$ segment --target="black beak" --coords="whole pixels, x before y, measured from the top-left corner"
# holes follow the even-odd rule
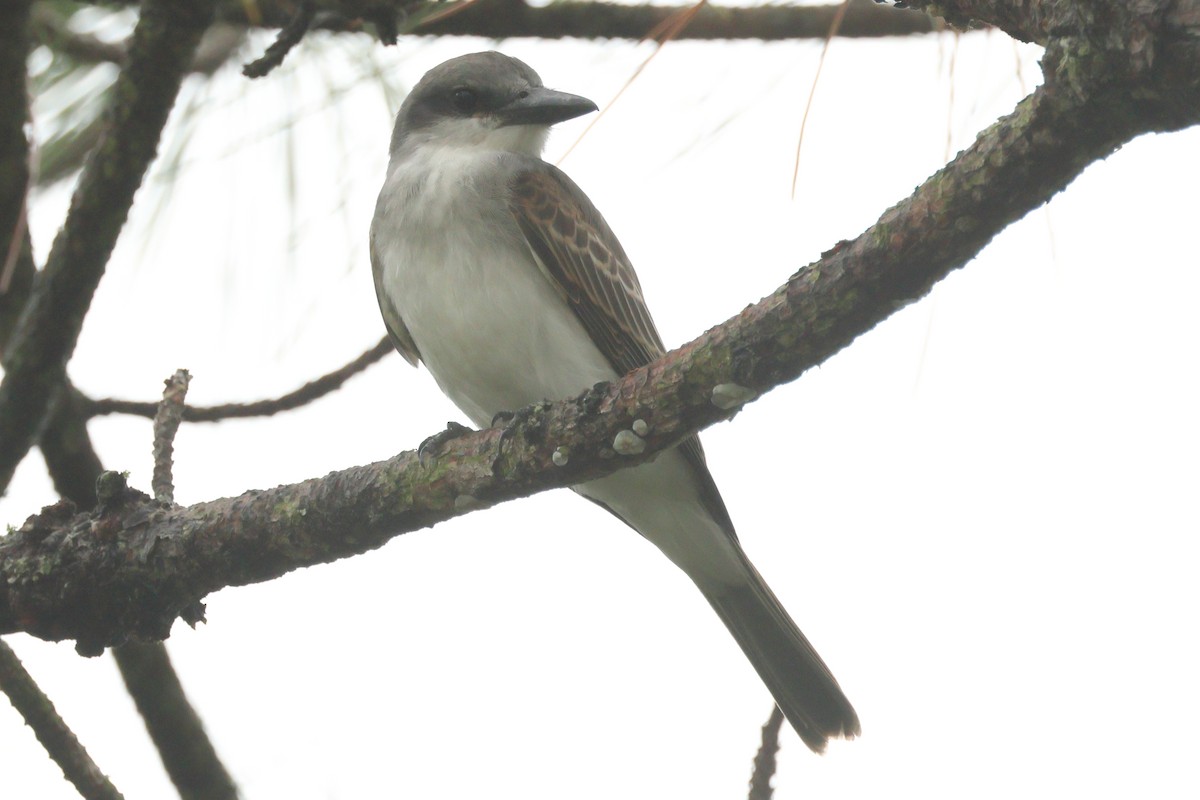
[[[521,96],[494,112],[503,126],[520,125],[550,125],[599,110],[594,102],[584,97],[540,87],[529,90]]]

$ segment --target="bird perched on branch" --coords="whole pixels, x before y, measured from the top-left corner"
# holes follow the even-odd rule
[[[377,296],[386,326],[397,349],[413,366],[424,362],[445,394],[478,426],[488,426],[495,416],[543,400],[571,397],[598,382],[613,380],[662,356],[666,351],[645,303],[637,276],[614,233],[581,189],[561,171],[539,158],[551,125],[597,110],[589,99],[545,88],[539,76],[523,62],[492,51],[454,58],[430,70],[413,89],[399,110],[391,143],[389,167],[372,222],[370,245]],[[692,579],[738,642],[793,727],[811,749],[820,752],[830,737],[858,735],[860,721],[835,679],[741,549],[726,507],[708,470],[698,438],[694,436],[651,462],[573,487],[645,536]]]

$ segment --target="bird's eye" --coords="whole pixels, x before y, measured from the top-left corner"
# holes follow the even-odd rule
[[[452,91],[452,101],[455,108],[462,113],[470,113],[474,111],[478,104],[478,98],[476,92],[469,88],[461,87]]]

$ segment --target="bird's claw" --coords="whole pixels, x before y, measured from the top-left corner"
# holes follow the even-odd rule
[[[508,411],[499,411],[491,419],[490,427],[505,427],[518,416],[518,412]]]
[[[544,402],[521,408],[515,411],[501,411],[494,415],[490,426],[502,428],[498,445],[497,453],[502,452],[506,440],[515,426],[530,419],[539,413],[544,406]]]
[[[423,467],[427,467],[436,462],[437,457],[446,443],[464,434],[472,432],[470,428],[453,421],[449,421],[444,430],[425,439],[419,446],[417,452],[419,461]]]

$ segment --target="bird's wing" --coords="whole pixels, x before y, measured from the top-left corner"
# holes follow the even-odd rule
[[[665,354],[665,348],[646,306],[638,279],[616,236],[583,192],[562,172],[552,168],[545,170],[527,170],[517,173],[510,186],[509,206],[529,245],[550,279],[556,284],[587,331],[619,374],[624,374]]]
[[[636,273],[614,233],[583,191],[566,175],[550,165],[518,171],[509,184],[509,208],[541,268],[558,289],[583,326],[617,373],[625,374],[666,354],[665,348],[648,309]],[[692,436],[679,445],[701,484],[704,505],[730,536],[734,535],[729,515],[707,468],[698,437]]]
[[[375,245],[374,230],[370,238],[370,257],[378,301],[388,334],[397,350],[413,367],[417,366],[421,360],[420,352],[397,310],[382,287],[383,267]]]

